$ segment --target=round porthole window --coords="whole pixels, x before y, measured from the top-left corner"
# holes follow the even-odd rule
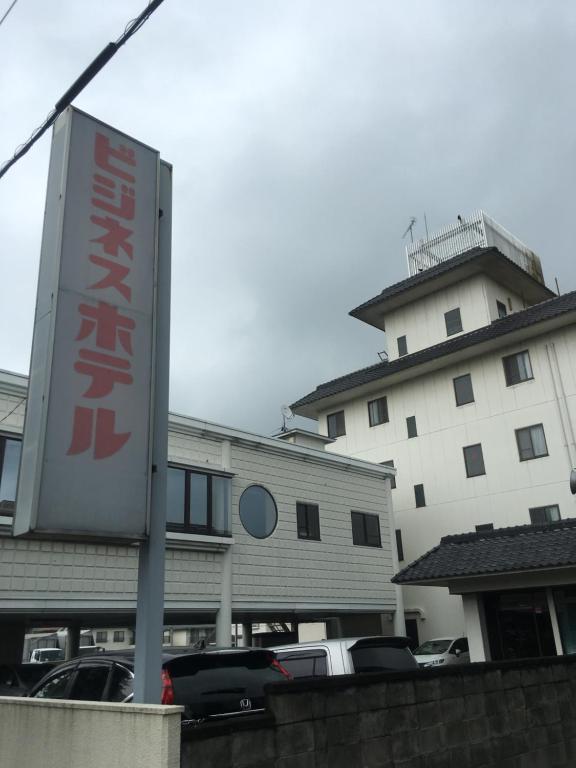
[[[276,504],[271,494],[263,486],[253,485],[245,489],[240,498],[239,509],[240,518],[243,526],[248,533],[255,538],[264,539],[271,535],[275,529],[278,517]]]

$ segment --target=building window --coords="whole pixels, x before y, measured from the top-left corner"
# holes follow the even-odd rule
[[[395,490],[396,486],[396,476],[392,475],[391,477],[390,475],[390,488]],[[394,467],[394,461],[392,460],[388,460],[380,463],[384,466]]]
[[[0,515],[12,515],[14,510],[16,495],[19,465],[21,449],[21,439],[0,435]]]
[[[548,452],[542,423],[524,428],[515,431],[519,454],[520,461],[523,461],[548,456]]]
[[[97,644],[100,643],[107,643],[108,639],[108,635],[107,631],[96,631],[95,636],[95,641]]]
[[[229,477],[206,474],[182,468],[169,466],[167,481],[167,529],[174,531],[212,535],[229,536],[231,529],[231,481]]]
[[[400,357],[404,356],[408,354],[407,345],[407,337],[404,335],[397,338],[398,355]]]
[[[327,422],[328,436],[331,438],[335,438],[346,435],[344,411],[342,410],[327,416]]]
[[[377,547],[381,547],[380,527],[378,515],[352,511],[351,515],[353,542],[354,545]]]
[[[560,520],[560,516],[559,505],[548,505],[540,507],[530,508],[529,512],[531,523],[535,525],[549,524]]]
[[[481,444],[475,444],[463,448],[464,457],[467,477],[473,477],[486,474],[485,469]]]
[[[396,529],[395,533],[396,539],[396,543],[398,559],[400,561],[404,561],[404,555],[402,538],[402,534],[400,529]]]
[[[172,642],[172,630],[170,629],[164,629],[163,632],[163,645],[170,645]]]
[[[407,430],[408,438],[413,438],[417,436],[416,416],[411,416],[406,418]]]
[[[239,511],[240,519],[245,530],[252,536],[259,539],[268,538],[274,531],[277,524],[278,514],[275,500],[269,491],[260,485],[251,485],[245,489],[240,498],[239,505]]]
[[[486,524],[480,524],[475,526],[475,528],[476,532],[485,532],[494,530],[494,526],[493,523],[488,523]]]
[[[296,506],[297,516],[297,530],[298,538],[314,540],[320,540],[319,511],[318,505],[306,503],[297,502]]]
[[[125,640],[125,634],[124,630],[115,630],[113,634],[113,642],[124,642]]]
[[[454,378],[453,381],[456,404],[458,406],[474,402],[474,396],[471,378],[471,374],[467,374]]]
[[[368,403],[369,426],[372,427],[389,421],[387,403],[387,399],[385,396],[369,402]]]
[[[424,484],[414,484],[415,503],[416,507],[422,507],[426,506],[425,496],[424,489]]]
[[[507,308],[505,304],[504,303],[497,300],[496,302],[498,315],[499,318],[503,318],[507,316]]]
[[[529,352],[526,350],[503,358],[503,362],[506,384],[507,386],[511,386],[521,382],[533,379],[533,374],[530,359]]]
[[[446,331],[448,336],[458,333],[462,331],[462,324],[461,319],[460,308],[456,308],[449,311],[444,314],[445,319]]]

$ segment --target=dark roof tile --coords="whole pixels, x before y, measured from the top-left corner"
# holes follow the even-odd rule
[[[576,519],[567,519],[555,523],[543,525],[527,525],[497,529],[489,531],[446,536],[442,538],[440,544],[403,569],[392,579],[395,583],[404,584],[443,581],[460,577],[482,576],[502,573],[571,566],[576,566]]]

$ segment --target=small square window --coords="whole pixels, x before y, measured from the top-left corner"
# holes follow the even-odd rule
[[[396,487],[396,476],[391,476],[390,479],[390,485],[391,489],[395,489]],[[394,460],[388,460],[380,463],[384,466],[387,466],[394,467]]]
[[[525,381],[533,379],[533,375],[529,353],[527,350],[520,352],[503,358],[503,362],[506,384],[508,387]]]
[[[346,434],[344,410],[327,415],[327,422],[328,436],[331,438],[336,438]]]
[[[456,308],[449,311],[444,314],[446,327],[446,331],[448,336],[458,333],[462,331],[462,324],[461,319],[460,308]]]
[[[107,631],[105,631],[99,630],[101,631],[96,631],[95,636],[95,641],[97,644],[100,643],[107,643],[108,639],[108,635]]]
[[[404,561],[404,555],[402,538],[402,534],[400,529],[396,529],[395,533],[396,539],[396,543],[398,559],[400,561]]]
[[[397,338],[398,353],[399,357],[404,356],[408,354],[407,345],[407,339],[405,335]]]
[[[548,456],[548,451],[543,427],[542,423],[524,428],[515,431],[520,461],[523,461]]]
[[[122,630],[115,630],[113,636],[113,642],[124,642],[125,638],[125,632]]]
[[[422,507],[426,506],[425,496],[424,489],[424,484],[418,484],[414,486],[415,502],[416,507]]]
[[[485,532],[494,530],[494,526],[493,523],[488,523],[486,524],[480,524],[475,526],[475,528],[476,532]]]
[[[536,525],[549,524],[560,520],[559,505],[548,505],[546,506],[538,507],[529,509],[530,519],[532,524]]]
[[[507,316],[507,314],[508,314],[506,305],[502,302],[498,301],[496,301],[497,309],[499,318],[503,318]]]
[[[320,540],[319,511],[318,505],[306,503],[297,502],[296,506],[297,516],[297,534],[299,539]]]
[[[372,427],[389,421],[387,403],[387,399],[385,396],[369,402],[368,401],[367,408],[368,406],[369,426]]]
[[[354,545],[381,547],[379,519],[378,515],[352,511],[351,516],[353,540]]]
[[[485,469],[481,444],[475,444],[463,448],[464,457],[467,477],[473,477],[486,474]]]
[[[458,406],[474,402],[474,396],[471,378],[471,374],[466,374],[461,376],[460,376],[453,379],[454,390],[455,394],[456,404]]]
[[[406,418],[407,432],[408,438],[413,438],[417,436],[416,416],[411,416]]]

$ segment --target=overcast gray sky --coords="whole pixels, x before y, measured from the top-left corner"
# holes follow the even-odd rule
[[[167,0],[76,101],[75,105],[158,149],[174,166],[171,408],[179,412],[268,434],[281,426],[280,405],[292,402],[326,380],[378,361],[377,352],[386,347],[383,334],[347,316],[349,310],[407,274],[402,235],[412,215],[418,218],[415,233],[422,236],[424,210],[431,231],[481,207],[540,254],[549,286],[557,276],[563,293],[576,288],[573,223],[576,152],[574,81],[576,50],[576,4],[571,0],[405,0],[401,3],[371,0],[244,0]],[[97,2],[20,0],[0,28],[0,161],[6,160],[44,118],[59,97],[107,42],[115,40],[144,6],[144,0],[101,0]],[[28,373],[50,139],[48,134],[0,182],[1,269],[0,294],[0,368]],[[0,0],[0,17],[11,3]]]

